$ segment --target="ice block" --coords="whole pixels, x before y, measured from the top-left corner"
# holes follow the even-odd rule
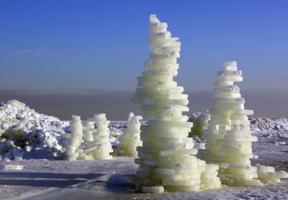
[[[188,104],[188,94],[183,94],[184,88],[178,85],[173,79],[178,73],[179,66],[176,59],[180,56],[179,52],[181,43],[177,41],[179,37],[171,37],[171,33],[167,29],[167,23],[161,23],[155,15],[151,15],[149,27],[150,29],[150,39],[148,40],[149,48],[154,51],[149,54],[149,60],[144,63],[145,67],[144,71],[141,76],[137,78],[138,82],[138,86],[131,102],[138,104],[142,104],[140,107],[142,114],[147,116],[148,121],[147,125],[143,125],[141,128],[140,140],[144,143],[142,147],[137,146],[138,156],[140,158],[135,159],[135,163],[140,165],[136,175],[135,182],[138,189],[142,187],[142,191],[146,192],[147,187],[164,186],[165,190],[176,191],[197,191],[203,188],[218,188],[221,184],[217,177],[217,169],[209,167],[209,177],[204,176],[203,180],[205,183],[201,183],[201,175],[206,169],[206,162],[196,159],[197,149],[193,149],[194,143],[192,138],[187,138],[193,124],[192,122],[187,122],[188,117],[181,113],[189,111]],[[232,73],[234,79],[238,78],[237,73]],[[210,179],[215,182],[207,184]]]

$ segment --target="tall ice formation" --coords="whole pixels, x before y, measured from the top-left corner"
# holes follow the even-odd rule
[[[210,117],[207,128],[203,127],[202,129],[201,138],[206,140],[206,149],[199,152],[200,158],[210,163],[218,163],[220,167],[219,172],[222,183],[233,185],[246,185],[259,186],[264,185],[258,179],[257,171],[257,167],[251,166],[251,162],[250,160],[253,156],[251,145],[252,142],[257,141],[257,137],[251,135],[249,124],[250,124],[247,115],[253,115],[253,110],[245,110],[244,107],[245,100],[240,93],[240,88],[233,84],[236,82],[240,82],[243,80],[242,76],[242,71],[238,71],[236,62],[234,61],[223,63],[224,71],[217,72],[217,80],[214,85],[219,86],[214,89],[214,96],[216,99],[215,110],[209,110]],[[258,173],[261,177],[259,179],[266,183],[268,179],[272,182],[276,182],[280,178],[285,178],[287,174],[279,173],[269,174],[264,172],[273,171],[268,167],[262,166],[258,171]]]
[[[157,19],[156,15],[151,15],[149,27],[150,29],[150,39],[148,40],[149,48],[154,52],[149,54],[149,60],[144,63],[145,67],[141,77],[138,77],[138,86],[132,100],[133,103],[142,104],[140,108],[143,114],[148,116],[148,125],[142,126],[141,139],[143,142],[143,147],[137,147],[138,153],[138,158],[134,161],[139,165],[139,169],[136,173],[135,181],[137,186],[143,186],[142,191],[149,191],[147,186],[151,186],[151,192],[156,191],[163,191],[163,185],[167,190],[174,191],[196,191],[201,188],[205,189],[219,187],[221,183],[217,175],[218,165],[206,165],[205,161],[198,159],[193,155],[197,154],[197,150],[193,148],[194,144],[192,138],[187,137],[193,124],[187,121],[189,117],[182,115],[182,112],[188,111],[188,94],[183,94],[184,88],[177,85],[177,82],[173,81],[173,77],[177,75],[178,66],[177,59],[180,55],[180,42],[178,42],[179,37],[171,37],[171,33],[167,29],[167,23],[162,23]],[[159,188],[155,188],[158,184]]]
[[[137,146],[142,146],[142,142],[140,139],[140,129],[141,123],[138,121],[143,119],[142,116],[134,116],[134,113],[132,112],[128,114],[130,115],[129,116],[127,124],[127,128],[123,130],[123,133],[120,138],[118,148],[119,146],[118,152],[117,150],[118,155],[127,156],[132,156],[136,157],[138,154],[137,149],[136,151]]]

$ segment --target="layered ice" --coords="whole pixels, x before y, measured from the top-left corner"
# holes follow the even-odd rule
[[[65,158],[70,161],[74,161],[79,157],[79,153],[81,153],[81,148],[82,139],[83,135],[82,124],[80,116],[77,116],[73,115],[70,124],[71,134],[69,138],[68,137],[69,144],[66,149],[66,154]]]
[[[188,102],[188,95],[182,94],[185,88],[177,86],[177,82],[173,81],[173,77],[177,75],[179,66],[176,59],[180,56],[179,52],[181,43],[176,40],[180,39],[176,37],[171,37],[171,33],[167,29],[167,23],[161,23],[155,15],[151,15],[149,27],[150,29],[150,39],[148,40],[149,48],[154,51],[149,54],[149,60],[144,63],[145,67],[141,77],[138,77],[138,86],[132,100],[133,103],[142,104],[140,108],[143,115],[147,115],[148,119],[148,124],[141,127],[141,139],[143,142],[143,147],[137,147],[138,153],[138,158],[134,161],[139,165],[139,169],[136,173],[135,181],[138,188],[141,186],[161,186],[170,191],[197,191],[201,189],[216,188],[220,187],[221,183],[217,175],[217,165],[206,165],[205,161],[196,158],[197,149],[193,149],[194,143],[192,138],[187,138],[193,124],[187,121],[189,116],[182,115],[182,112],[189,111],[187,106]]]
[[[245,100],[240,93],[240,88],[233,84],[236,82],[240,82],[243,80],[242,76],[242,72],[237,70],[237,63],[234,61],[223,63],[224,71],[217,72],[217,80],[214,85],[219,86],[214,89],[214,96],[216,99],[215,109],[209,111],[210,118],[207,128],[202,127],[201,138],[206,140],[206,150],[200,150],[199,157],[210,163],[218,163],[220,167],[219,171],[222,183],[233,185],[240,185],[261,186],[264,184],[260,181],[269,182],[279,182],[274,176],[279,177],[285,177],[287,174],[281,173],[273,176],[263,172],[263,170],[257,173],[257,167],[253,167],[250,160],[253,156],[251,143],[257,141],[257,137],[251,135],[250,124],[247,115],[253,115],[253,111],[244,109]],[[258,178],[258,174],[262,176]]]

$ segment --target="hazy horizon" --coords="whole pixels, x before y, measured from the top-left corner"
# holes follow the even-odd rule
[[[173,79],[191,93],[189,100],[190,113],[198,111],[203,112],[214,107],[214,101],[212,93],[217,76],[217,72],[223,70],[222,63],[228,61],[237,61],[238,69],[242,71],[244,81],[238,84],[241,89],[241,94],[246,100],[246,109],[255,109],[255,116],[275,117],[288,115],[287,105],[288,63],[287,11],[288,1],[282,0],[273,1],[267,0],[217,0],[189,1],[147,0],[143,1],[125,0],[121,1],[115,0],[96,1],[88,0],[75,1],[59,0],[55,1],[43,0],[8,0],[0,2],[0,39],[0,92],[0,100],[18,99],[37,111],[45,114],[54,115],[62,119],[70,119],[72,114],[80,115],[84,119],[92,116],[97,113],[105,112],[110,120],[126,120],[130,111],[140,114],[139,105],[133,105],[130,101],[133,92],[137,85],[137,78],[144,70],[144,62],[149,59],[150,50],[147,41],[149,37],[149,16],[155,13],[161,22],[167,22],[168,28],[173,37],[178,37],[181,44],[178,75]]]
[[[37,94],[25,92],[1,90],[0,92],[1,102],[13,99],[16,99],[22,102],[39,113],[54,116],[59,118],[62,120],[70,120],[73,115],[79,115],[84,120],[93,117],[93,114],[106,113],[108,120],[127,120],[129,112],[134,112],[135,115],[141,115],[140,105],[132,104],[130,101],[134,92],[130,91],[102,91],[89,94]],[[271,118],[276,117],[287,116],[288,110],[286,104],[288,96],[287,93],[281,93],[281,91],[268,91],[241,91],[241,95],[245,98],[245,109],[254,110],[254,115],[249,117],[266,117]],[[189,105],[190,111],[183,115],[190,115],[194,112],[205,112],[210,109],[214,109],[215,100],[212,96],[214,91],[186,91],[184,93],[189,95]]]

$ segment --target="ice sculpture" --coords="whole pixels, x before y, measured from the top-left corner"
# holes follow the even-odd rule
[[[67,139],[69,140],[69,144],[65,153],[65,158],[69,160],[69,161],[82,160],[112,159],[112,155],[111,157],[109,153],[113,152],[109,138],[109,131],[108,126],[110,122],[106,118],[106,114],[102,113],[94,115],[94,118],[91,118],[86,121],[82,125],[80,117],[73,115],[70,123],[71,129],[71,136]],[[84,136],[84,148],[80,148],[82,141],[83,134]],[[96,130],[94,126],[96,124],[97,128]]]
[[[127,129],[124,129],[122,134],[119,140],[119,144],[118,147],[119,147],[118,151],[118,155],[127,156],[135,156],[135,158],[138,154],[137,150],[136,149],[137,146],[142,146],[142,142],[140,139],[140,129],[141,123],[138,121],[143,119],[142,116],[134,116],[133,112],[129,113],[129,116],[127,124]]]
[[[146,191],[148,186],[164,186],[166,190],[175,191],[198,191],[201,187],[205,188],[220,187],[220,181],[215,179],[215,174],[217,177],[217,166],[213,165],[205,168],[206,163],[192,155],[197,154],[197,150],[193,148],[193,139],[187,137],[193,124],[187,121],[189,116],[183,116],[182,112],[188,111],[188,94],[183,94],[184,88],[177,85],[177,82],[173,81],[173,77],[177,75],[178,64],[177,59],[180,55],[180,43],[177,37],[171,37],[171,33],[167,29],[167,23],[162,23],[157,19],[156,15],[151,15],[149,27],[150,29],[150,38],[148,42],[150,48],[154,52],[149,54],[150,59],[144,63],[145,67],[141,77],[138,77],[138,86],[132,100],[132,103],[143,104],[140,108],[143,114],[148,116],[148,125],[141,127],[141,139],[143,142],[143,147],[137,147],[138,153],[138,157],[135,161],[139,166],[139,171],[136,172],[136,188],[142,188],[142,191]],[[203,172],[203,183],[201,186],[201,174]],[[210,178],[213,182],[206,183]]]
[[[210,163],[218,163],[220,167],[219,173],[221,178],[222,183],[233,185],[245,185],[260,186],[264,184],[258,180],[257,167],[253,167],[250,160],[253,156],[251,145],[251,142],[257,141],[257,137],[251,135],[250,128],[250,122],[247,115],[253,115],[253,110],[245,110],[244,107],[245,99],[241,97],[240,90],[233,82],[240,82],[243,80],[242,76],[242,72],[237,70],[237,64],[234,60],[230,62],[225,62],[222,66],[224,67],[224,71],[218,72],[215,84],[218,87],[214,89],[214,96],[216,99],[215,109],[208,112],[211,116],[208,122],[208,127],[202,129],[201,138],[206,140],[206,150],[199,150],[200,157]],[[259,180],[265,180],[263,178]],[[278,174],[279,177],[282,176]]]

